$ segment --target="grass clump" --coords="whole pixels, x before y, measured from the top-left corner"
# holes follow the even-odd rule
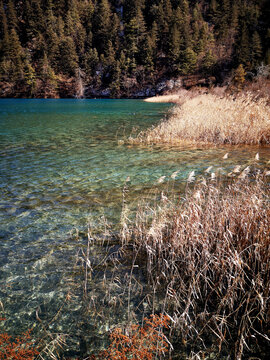
[[[221,98],[213,94],[203,94],[191,99],[187,99],[181,106],[175,106],[169,119],[162,122],[157,126],[153,128],[141,133],[135,138],[130,137],[128,142],[136,144],[142,143],[153,144],[182,144],[186,143],[225,144],[238,145],[236,144],[259,145],[265,145],[270,144],[270,109],[267,103],[267,99],[260,99],[254,100],[254,96],[250,94],[240,95],[236,97],[228,96]]]
[[[222,188],[216,184],[203,182],[195,187],[193,191],[188,191],[184,200],[177,203],[164,199],[155,208],[145,207],[138,210],[136,224],[127,235],[135,244],[135,252],[142,254],[142,258],[146,259],[147,277],[154,294],[160,293],[166,299],[162,310],[171,314],[177,341],[194,349],[197,344],[200,349],[207,348],[206,342],[217,343],[219,349],[231,354],[234,359],[241,359],[246,352],[256,353],[262,344],[269,344],[270,254],[270,223],[269,186],[258,176],[255,181],[246,180],[236,182]]]

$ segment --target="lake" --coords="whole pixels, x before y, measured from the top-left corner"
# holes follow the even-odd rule
[[[62,333],[69,337],[70,347],[77,348],[83,334],[88,332],[90,341],[93,333],[100,334],[107,329],[109,324],[101,331],[94,315],[90,318],[83,300],[83,277],[78,272],[80,248],[86,245],[86,237],[75,235],[86,231],[88,224],[98,227],[101,220],[106,218],[113,230],[117,231],[121,212],[123,189],[127,178],[130,178],[127,199],[131,208],[136,208],[138,202],[145,197],[150,198],[170,184],[172,172],[179,171],[174,183],[174,189],[184,190],[189,173],[194,170],[196,176],[202,175],[209,166],[213,166],[211,172],[229,173],[237,165],[245,166],[254,164],[259,168],[264,168],[270,159],[270,148],[240,147],[187,148],[164,146],[137,146],[123,145],[120,141],[133,133],[156,124],[165,117],[172,104],[152,104],[137,100],[9,100],[0,100],[0,317],[6,318],[1,327],[16,335],[33,326],[33,334],[42,332],[45,325],[53,334]],[[93,259],[103,253],[101,248],[91,254]],[[112,325],[115,318],[123,315],[110,314]],[[223,159],[224,153],[229,153],[228,159]],[[255,156],[259,151],[260,159],[256,161]],[[157,180],[164,176],[163,185]]]

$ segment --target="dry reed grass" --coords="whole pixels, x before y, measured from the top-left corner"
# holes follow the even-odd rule
[[[145,102],[156,103],[179,103],[181,100],[181,95],[173,94],[169,95],[165,95],[155,96],[150,98],[144,99]]]
[[[203,94],[187,100],[180,106],[175,106],[168,120],[163,121],[157,126],[141,133],[136,138],[130,137],[128,143],[138,144],[142,143],[151,144],[181,144],[185,143],[204,144],[228,144],[235,145],[239,144],[258,145],[263,145],[270,144],[270,109],[267,103],[267,99],[260,99],[254,100],[254,96],[251,94],[240,95],[236,97],[229,96],[221,98],[213,94]]]
[[[154,208],[144,206],[138,210],[136,224],[126,232],[127,236],[122,240],[128,242],[133,241],[136,257],[139,252],[145,260],[146,258],[148,282],[154,294],[160,292],[165,300],[163,310],[172,316],[178,343],[190,346],[194,350],[198,344],[201,350],[209,346],[204,343],[215,338],[218,342],[219,350],[224,349],[231,354],[234,359],[242,359],[243,355],[265,342],[269,347],[269,339],[270,253],[270,222],[269,187],[261,176],[251,180],[238,181],[222,188],[212,181],[208,183],[204,180],[191,191],[187,191],[186,198],[178,203],[163,200]]]

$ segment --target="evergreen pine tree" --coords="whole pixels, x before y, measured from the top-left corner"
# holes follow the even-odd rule
[[[46,3],[46,30],[45,34],[46,48],[48,54],[48,58],[51,66],[52,65],[55,69],[59,64],[58,65],[58,60],[60,57],[59,39],[57,35],[57,22],[53,9],[53,4],[52,0],[47,0]]]
[[[13,29],[18,30],[18,20],[17,15],[15,9],[13,0],[9,0],[7,5],[7,9],[8,25],[10,30]]]
[[[114,43],[114,50],[117,52],[119,50],[120,46],[120,33],[121,25],[119,17],[115,12],[112,17],[111,32],[111,40],[113,45]]]
[[[244,24],[243,29],[242,27],[240,42],[238,46],[238,63],[241,64],[245,65],[246,67],[250,66],[250,46],[249,35],[248,30],[246,24]]]
[[[4,36],[5,29],[4,24],[4,20],[5,22],[7,27],[7,20],[4,8],[3,2],[4,1],[0,0],[0,40],[2,40]]]
[[[143,63],[145,65],[145,69],[147,73],[148,73],[151,77],[154,70],[154,43],[152,38],[151,35],[147,35],[146,39],[145,50],[145,57]]]
[[[84,61],[84,68],[87,76],[94,76],[95,74],[95,72],[99,63],[99,58],[97,50],[94,48],[95,49],[91,49],[93,48],[89,49],[85,56]]]
[[[29,94],[31,97],[35,94],[36,88],[36,74],[34,69],[31,64],[29,60],[27,60],[25,61],[24,70],[24,80],[29,92]]]
[[[218,6],[217,0],[210,0],[209,12],[209,16],[212,23],[216,25],[218,22],[220,15],[219,11]]]
[[[113,70],[111,81],[111,83],[109,87],[111,93],[111,97],[115,98],[119,98],[121,94],[120,95],[121,79],[121,72],[120,65],[119,61],[116,61],[115,66]]]
[[[180,7],[182,14],[181,35],[182,33],[183,40],[182,45],[183,43],[183,49],[191,48],[192,46],[191,38],[190,19],[189,8],[189,4],[187,0],[180,0]]]
[[[32,39],[35,35],[36,30],[36,26],[35,15],[33,9],[31,5],[30,0],[26,0],[25,2],[24,15],[24,20],[26,27],[26,31],[28,39]]]
[[[60,41],[59,47],[61,56],[59,62],[60,67],[63,73],[72,76],[74,76],[78,67],[78,57],[76,53],[76,50],[74,42],[72,38],[73,37],[67,36]]]
[[[109,39],[110,41],[111,39],[111,21],[112,15],[110,5],[108,1],[109,0],[99,0],[99,1],[94,17],[94,22],[95,32],[93,32],[94,37],[93,40],[94,45],[97,49],[100,54],[104,53],[107,47]]]
[[[208,50],[204,56],[202,62],[202,70],[208,74],[211,74],[213,72],[213,68],[215,64],[217,59],[216,58],[213,54],[211,50]]]
[[[169,56],[172,62],[174,63],[178,62],[180,53],[180,48],[181,44],[180,33],[176,24],[174,24],[171,31],[171,35],[169,45]]]
[[[31,0],[31,9],[32,7],[31,19],[33,26],[32,30],[35,36],[39,33],[44,33],[47,25],[46,24],[46,16],[44,16],[44,14],[40,4],[40,1],[38,0]]]
[[[262,46],[260,37],[257,31],[255,31],[252,36],[251,47],[251,62],[253,67],[256,67],[254,66],[258,65],[262,58]]]
[[[19,38],[15,29],[13,28],[10,33],[9,40],[9,48],[8,55],[12,63],[11,73],[10,76],[13,81],[17,81],[23,79],[24,70],[23,67],[23,51]]]
[[[6,15],[2,1],[0,1],[0,81],[7,81],[11,79],[9,79],[9,75],[11,72],[11,61],[9,55],[9,34],[7,20]]]
[[[137,27],[136,32],[136,41],[138,50],[136,60],[137,58],[138,63],[142,64],[144,61],[144,55],[145,57],[144,50],[146,46],[147,48],[147,42],[146,27],[143,15],[140,9],[139,9],[137,13],[136,20]]]
[[[162,50],[166,53],[168,52],[168,48],[170,32],[170,28],[172,23],[173,18],[172,15],[173,14],[170,0],[161,0],[159,3],[157,11],[156,20],[160,36],[160,46]]]
[[[189,75],[193,73],[196,67],[197,63],[197,58],[196,54],[192,49],[188,47],[187,50],[186,48],[182,54],[181,63],[181,70],[182,74],[187,75]]]
[[[152,27],[150,33],[152,46],[154,59],[153,59],[155,62],[155,59],[157,52],[159,38],[158,29],[156,22],[154,21],[152,25]]]
[[[55,15],[57,18],[60,17],[64,18],[67,6],[68,5],[66,0],[56,0],[58,1],[54,1],[55,5],[54,11]]]
[[[145,6],[145,0],[125,0],[123,3],[124,7],[123,5],[124,10],[123,13],[124,21],[126,22],[130,22],[131,19],[137,16],[138,12],[143,10]]]
[[[138,50],[137,34],[138,28],[136,18],[132,18],[125,28],[126,51],[128,57],[130,61],[133,61],[132,67],[135,63],[136,65],[135,58],[136,54],[137,56]]]
[[[6,57],[8,57],[9,51],[9,34],[7,20],[6,14],[3,6],[3,2],[1,0],[0,5],[0,35],[1,33],[0,40],[0,60],[1,60]]]
[[[207,49],[209,50],[209,49],[213,47],[214,42],[214,38],[211,33],[209,29],[208,24],[205,22],[204,21],[199,32],[199,39],[197,43],[197,45],[195,49],[198,51],[195,51],[199,54],[203,52]]]
[[[45,98],[48,98],[57,96],[57,78],[52,68],[49,63],[46,53],[45,53],[41,63],[40,79],[42,80],[42,88],[40,89],[41,93],[40,95]]]
[[[113,70],[115,65],[115,53],[114,48],[111,41],[109,40],[107,48],[105,54],[105,62],[109,70]]]
[[[92,33],[92,24],[94,12],[95,9],[92,0],[88,0],[87,2],[82,3],[81,12],[80,16],[82,24],[84,26],[87,36],[91,31]]]
[[[239,19],[239,6],[237,2],[233,2],[232,7],[230,23],[230,28],[235,31],[239,30],[238,29]]]
[[[231,12],[230,0],[222,0],[221,3],[221,13],[218,24],[219,34],[219,38],[221,39],[225,39],[228,34],[229,28],[229,24]]]
[[[127,61],[124,51],[122,50],[120,54],[119,65],[121,72],[121,74],[125,77],[127,75],[128,67]]]

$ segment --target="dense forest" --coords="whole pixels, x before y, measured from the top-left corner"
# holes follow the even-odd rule
[[[227,75],[241,64],[247,72],[254,72],[260,63],[270,64],[270,0],[80,0],[0,0],[0,96],[50,97],[87,96],[108,96],[113,97],[146,95],[162,91],[165,80],[172,79],[183,79],[192,75],[196,78],[211,78],[221,83]]]

